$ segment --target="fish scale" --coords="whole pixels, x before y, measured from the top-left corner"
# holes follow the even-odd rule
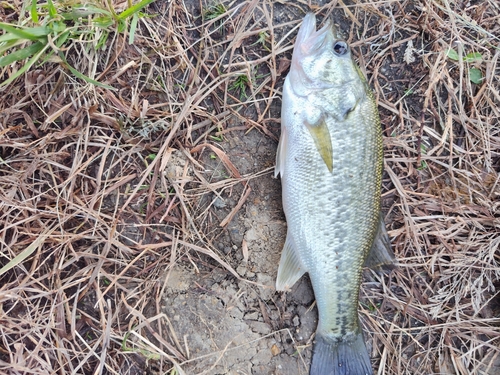
[[[283,88],[282,116],[282,131],[277,156],[276,175],[280,174],[282,180],[283,206],[288,226],[287,236],[278,272],[277,290],[287,290],[307,271],[309,274],[316,298],[319,316],[311,375],[338,374],[360,375],[372,373],[370,359],[363,340],[357,310],[362,268],[370,251],[369,263],[390,264],[394,259],[380,214],[380,195],[382,168],[382,134],[375,100],[362,74],[353,61],[346,43],[339,38],[329,23],[316,32],[314,14],[307,14],[299,31],[290,69]]]

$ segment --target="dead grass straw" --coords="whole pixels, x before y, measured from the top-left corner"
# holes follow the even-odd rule
[[[182,362],[191,358],[189,347],[172,327],[162,299],[170,270],[177,262],[222,268],[236,277],[237,260],[219,253],[212,243],[247,200],[251,191],[248,181],[269,172],[270,168],[244,175],[224,151],[224,136],[233,131],[255,131],[276,141],[280,88],[289,63],[294,34],[307,3],[270,2],[249,1],[225,2],[225,10],[214,19],[203,16],[198,3],[179,1],[157,2],[147,10],[152,17],[139,18],[134,45],[118,32],[109,38],[105,50],[93,50],[97,41],[75,42],[65,56],[73,67],[117,90],[94,86],[74,77],[62,64],[51,62],[27,72],[0,95],[0,373],[141,373],[146,370],[184,374]],[[321,14],[333,13],[379,100],[385,135],[384,211],[400,267],[389,276],[370,275],[362,287],[361,312],[378,374],[491,374],[498,370],[500,335],[499,183],[500,137],[498,128],[500,93],[498,4],[492,0],[471,3],[423,0],[371,2],[345,1],[312,9]],[[237,205],[228,209],[225,221],[213,215],[211,208],[224,192],[236,196]],[[0,10],[0,19],[8,23],[17,18],[21,3]],[[481,71],[483,78],[479,84],[471,82],[472,68]]]

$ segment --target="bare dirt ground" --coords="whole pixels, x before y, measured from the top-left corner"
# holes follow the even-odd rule
[[[135,29],[97,26],[96,14],[80,20],[79,30],[92,30],[65,43],[65,63],[54,55],[0,90],[0,373],[169,374],[308,374],[316,321],[315,299],[306,276],[288,293],[277,293],[273,287],[287,226],[281,208],[281,185],[272,175],[280,125],[281,88],[288,70],[295,34],[306,11],[315,11],[320,21],[329,16],[344,35],[378,99],[384,133],[385,161],[383,211],[399,267],[385,276],[365,269],[360,300],[360,317],[376,374],[500,374],[500,131],[498,126],[500,97],[500,8],[496,1],[255,1],[171,1],[156,1],[143,10]],[[0,7],[0,22],[25,25],[30,12],[18,2]],[[3,66],[0,81],[5,81],[22,68],[22,59]],[[96,1],[95,6],[123,11],[125,3]],[[69,70],[67,64],[106,87],[89,83]]]

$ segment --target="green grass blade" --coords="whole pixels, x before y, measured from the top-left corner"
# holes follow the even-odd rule
[[[66,31],[64,32],[58,36],[56,41],[55,42],[56,46],[59,48],[67,41],[71,34],[70,31]]]
[[[106,16],[100,16],[102,17],[98,17],[92,20],[93,23],[98,27],[105,29],[110,26],[114,24],[114,21],[112,17]]]
[[[143,0],[138,3],[125,10],[116,16],[121,20],[127,18],[140,10],[150,4],[157,0]]]
[[[8,50],[16,46],[25,42],[26,41],[19,41],[19,39],[18,39],[3,43],[0,44],[0,55],[4,55]]]
[[[124,33],[126,31],[127,27],[127,23],[128,23],[126,19],[124,20],[119,18],[117,24],[116,29],[118,33]]]
[[[62,17],[66,20],[76,20],[80,18],[85,18],[91,15],[101,14],[106,16],[111,19],[112,13],[107,10],[103,9],[90,5],[86,5],[81,7],[71,8],[71,12],[61,13]]]
[[[6,34],[0,36],[0,43],[5,42],[14,41],[18,41],[20,38],[17,36],[10,33],[6,33]],[[24,42],[23,40],[22,42]],[[4,47],[3,45],[2,47]]]
[[[106,30],[104,30],[99,39],[95,47],[96,50],[98,50],[102,48],[105,44],[108,38],[109,34],[110,33]]]
[[[46,36],[50,33],[50,29],[48,27],[44,26],[29,28],[21,29],[10,24],[6,23],[0,22],[0,28],[7,32],[12,34],[19,38],[36,41]]]
[[[136,31],[139,18],[139,17],[138,13],[134,13],[134,15],[133,15],[130,27],[129,38],[129,44],[133,44],[135,37],[135,33]]]
[[[20,76],[30,69],[32,65],[33,65],[39,60],[41,56],[49,46],[50,45],[44,45],[43,48],[30,59],[29,59],[27,63],[23,66],[15,73],[9,78],[7,80],[0,83],[0,88],[3,87],[7,86]]]
[[[23,60],[28,58],[39,52],[45,46],[40,41],[29,46],[16,51],[5,56],[0,59],[0,67],[4,67],[16,61]]]
[[[32,19],[34,23],[38,23],[39,20],[37,8],[37,0],[32,0],[30,12],[31,19]]]
[[[89,77],[83,74],[71,66],[67,61],[62,53],[59,53],[59,56],[66,66],[74,76],[94,85],[100,87],[105,88],[111,90],[116,90],[114,87],[104,84],[92,79]]]
[[[55,19],[57,15],[57,10],[52,1],[53,0],[47,0],[49,14],[50,18]]]
[[[10,261],[6,265],[0,269],[0,276],[21,263],[32,254],[41,246],[42,246],[47,237],[55,230],[53,229],[47,230],[43,233],[35,240],[25,249]]]

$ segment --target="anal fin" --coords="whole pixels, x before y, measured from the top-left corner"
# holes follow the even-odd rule
[[[306,271],[303,265],[298,256],[292,240],[288,231],[282,254],[281,256],[276,284],[276,289],[279,291],[284,291],[290,289],[301,277]]]

